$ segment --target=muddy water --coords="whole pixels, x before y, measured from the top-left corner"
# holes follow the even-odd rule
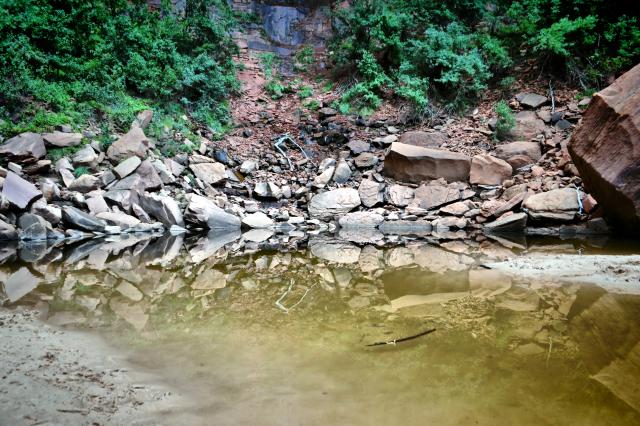
[[[534,244],[512,250],[493,245],[452,242],[443,245],[409,240],[398,246],[383,248],[318,237],[290,252],[252,250],[170,237],[151,241],[117,241],[38,252],[39,259],[19,251],[5,256],[0,273],[7,308],[23,305],[39,307],[48,322],[62,327],[87,329],[102,336],[134,367],[170,387],[188,402],[162,409],[153,420],[171,424],[289,424],[410,425],[439,424],[550,424],[640,424],[640,295],[619,293],[579,279],[513,275],[485,267],[505,259],[532,259],[541,253],[555,257],[611,253],[564,242],[538,246]],[[625,249],[613,273],[633,281],[638,276],[624,270],[624,259],[635,262],[634,250]],[[434,328],[432,333],[393,344]]]

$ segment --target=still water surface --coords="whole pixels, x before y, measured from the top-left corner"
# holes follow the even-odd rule
[[[190,246],[178,236],[150,240],[111,241],[55,250],[6,252],[0,271],[5,306],[30,305],[45,309],[47,321],[58,326],[86,329],[104,336],[130,363],[187,396],[189,404],[159,413],[164,423],[311,425],[322,424],[369,425],[466,425],[470,424],[601,425],[640,424],[640,296],[613,293],[592,284],[513,276],[485,268],[485,263],[511,256],[527,256],[539,249],[555,255],[591,251],[565,243],[515,250],[455,242],[439,246],[422,241],[410,241],[400,246],[383,248],[318,237],[292,251],[234,251],[228,246],[200,241]],[[394,340],[411,337],[435,328],[432,333],[394,344]]]

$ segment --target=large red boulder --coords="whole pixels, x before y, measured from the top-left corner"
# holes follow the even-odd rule
[[[578,129],[573,135],[568,147],[571,156],[588,191],[595,197],[614,227],[622,230],[640,233],[640,63],[616,80],[612,85],[594,95]]]

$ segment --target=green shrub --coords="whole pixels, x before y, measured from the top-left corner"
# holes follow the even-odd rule
[[[89,118],[109,121],[114,128],[127,128],[138,110],[176,103],[183,111],[213,130],[221,128],[228,119],[224,100],[238,88],[232,56],[237,50],[229,34],[235,22],[229,6],[223,0],[187,0],[185,14],[176,14],[170,8],[170,2],[161,2],[160,10],[152,10],[144,0],[62,0],[53,2],[42,0],[0,0],[0,105],[4,106],[4,113],[18,119],[11,131],[19,131],[39,116],[49,116],[30,126],[32,130],[48,128],[51,124],[72,123],[82,124]]]
[[[308,72],[308,66],[313,63],[314,59],[314,53],[313,48],[308,46],[304,46],[296,52],[294,64],[294,71],[299,72]]]
[[[313,91],[312,87],[304,85],[303,85],[298,88],[298,97],[301,99],[305,99],[312,96],[313,95]]]
[[[79,166],[81,167],[76,167],[74,170],[74,176],[77,178],[83,175],[88,174],[90,173],[88,168],[83,166]]]
[[[320,108],[320,104],[318,100],[314,99],[312,99],[305,104],[305,107],[313,111],[315,111],[319,109]]]
[[[497,116],[495,131],[495,135],[496,139],[501,140],[507,138],[510,132],[515,126],[516,123],[514,114],[507,103],[503,99],[495,105],[494,110]]]

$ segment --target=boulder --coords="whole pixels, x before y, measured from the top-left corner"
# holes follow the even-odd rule
[[[236,216],[226,212],[212,201],[200,195],[192,194],[189,197],[189,202],[185,214],[185,219],[191,222],[204,225],[210,229],[228,229],[230,230],[239,229],[241,225],[240,219]]]
[[[510,164],[514,171],[522,167],[536,162],[540,159],[542,155],[539,143],[535,142],[514,142],[510,143],[502,144],[496,148],[495,157],[504,160]]]
[[[372,167],[378,164],[378,157],[374,154],[370,152],[364,152],[354,158],[354,162],[357,168],[361,168],[362,169]]]
[[[52,133],[47,133],[42,135],[44,142],[48,145],[56,147],[68,147],[75,146],[79,145],[82,141],[83,137],[82,133],[68,133],[56,131]]]
[[[83,193],[87,193],[96,189],[100,188],[102,183],[101,179],[93,175],[88,174],[84,174],[75,179],[68,185],[69,190],[76,191]]]
[[[47,239],[47,232],[51,225],[43,218],[37,215],[29,213],[22,214],[18,221],[18,225],[21,231],[20,234],[20,239],[23,240],[37,241],[38,240],[42,241]]]
[[[408,131],[410,132],[406,132],[400,136],[399,142],[404,144],[428,148],[438,148],[445,143],[447,139],[446,135],[440,132],[412,131]]]
[[[370,144],[364,141],[360,140],[354,140],[356,139],[352,140],[346,145],[354,156],[371,150],[371,148]]]
[[[333,166],[325,169],[324,171],[314,178],[313,182],[313,186],[317,188],[324,188],[330,181],[335,171],[335,167]]]
[[[136,156],[143,158],[146,156],[151,143],[144,133],[140,126],[133,126],[128,133],[122,136],[108,148],[107,153],[108,158],[115,161],[122,161],[132,156]]]
[[[215,162],[208,162],[204,163],[190,164],[189,168],[191,169],[195,176],[205,183],[212,185],[226,179],[226,168],[223,164]]]
[[[103,212],[96,215],[99,219],[105,220],[108,224],[117,226],[123,229],[133,228],[141,222],[138,218],[121,212]]]
[[[575,188],[564,188],[549,191],[533,195],[527,198],[523,203],[523,209],[526,209],[530,217],[535,220],[546,220],[569,221],[573,220],[580,208],[578,200],[579,195]]]
[[[471,163],[470,178],[470,184],[481,185],[501,185],[505,179],[509,179],[512,175],[512,168],[510,164],[503,160],[487,154],[473,156]]]
[[[516,140],[529,141],[535,138],[540,134],[544,134],[547,128],[543,120],[540,119],[534,111],[520,111],[515,116],[515,127],[510,133]]]
[[[259,164],[257,161],[253,160],[246,160],[241,164],[240,168],[240,172],[244,175],[249,175],[258,170],[259,168]]]
[[[595,198],[612,224],[622,230],[640,234],[640,63],[616,80],[612,85],[594,95],[578,129],[574,133],[568,145],[569,152],[586,188]]]
[[[415,190],[413,204],[422,209],[429,210],[461,199],[460,191],[457,187],[433,183],[425,185],[422,185]]]
[[[274,221],[270,218],[263,212],[255,212],[247,215],[242,219],[242,223],[251,228],[262,229],[270,228],[274,226]]]
[[[169,196],[145,192],[144,194],[140,195],[140,205],[148,214],[161,222],[169,229],[173,224],[184,228],[184,222],[181,210],[177,202]]]
[[[401,181],[417,183],[427,180],[442,178],[448,181],[468,181],[470,169],[470,158],[466,155],[443,150],[419,147],[400,143],[393,143],[390,150],[385,159],[383,172],[388,176]]]
[[[340,160],[337,165],[334,173],[332,179],[335,183],[342,184],[348,182],[351,177],[352,172],[349,166],[345,160]]]
[[[389,186],[387,190],[387,198],[389,203],[395,206],[400,207],[404,207],[408,205],[414,198],[414,189],[403,185],[394,184]]]
[[[274,183],[270,182],[259,182],[255,184],[253,191],[256,197],[267,200],[272,199],[278,199],[282,197],[282,191],[280,187]]]
[[[140,177],[139,185],[146,191],[153,191],[157,190],[161,188],[163,184],[162,180],[156,170],[151,161],[148,159],[141,162],[141,163],[136,170],[135,174]]]
[[[51,224],[56,225],[61,222],[62,215],[60,207],[53,205],[47,204],[46,198],[40,198],[33,203],[31,207],[31,213],[32,213],[41,217]]]
[[[153,117],[153,111],[151,110],[143,110],[137,114],[136,118],[132,123],[131,127],[138,127],[142,129],[145,129],[150,123]]]
[[[383,202],[384,202],[384,189],[385,187],[383,183],[379,183],[369,179],[363,179],[360,184],[358,191],[362,204],[367,207],[372,207]]]
[[[42,136],[36,133],[27,132],[9,139],[4,144],[0,145],[0,155],[3,156],[12,161],[29,163],[37,161],[46,155],[46,150]]]
[[[470,210],[469,205],[465,202],[460,201],[448,205],[440,209],[440,213],[442,214],[456,216],[461,216]]]
[[[322,219],[331,219],[337,215],[346,213],[361,205],[361,200],[357,190],[350,188],[340,188],[315,195],[310,201],[308,210],[311,216]]]
[[[72,156],[72,160],[73,164],[78,165],[93,166],[97,163],[99,156],[90,145],[86,145]]]
[[[367,211],[363,211],[359,212],[354,212],[348,213],[339,219],[339,225],[343,228],[375,228],[382,223],[384,219],[382,215],[373,212]]]
[[[18,232],[14,226],[0,219],[0,241],[17,240],[18,238]]]
[[[485,224],[484,229],[485,233],[506,233],[521,232],[525,229],[527,221],[527,213],[516,213],[504,217],[492,222]]]
[[[140,158],[136,156],[132,156],[122,161],[113,169],[113,173],[117,176],[118,179],[122,179],[134,172],[142,162]]]
[[[104,232],[105,224],[101,220],[78,209],[71,206],[64,206],[62,209],[62,221],[70,228],[91,232]]]
[[[44,195],[37,188],[37,187],[16,174],[12,172],[8,172],[3,184],[2,191],[3,197],[16,206],[21,209],[26,209],[29,204]]]
[[[527,108],[535,109],[545,104],[548,100],[548,97],[533,93],[520,93],[516,95],[516,100],[523,106]]]

